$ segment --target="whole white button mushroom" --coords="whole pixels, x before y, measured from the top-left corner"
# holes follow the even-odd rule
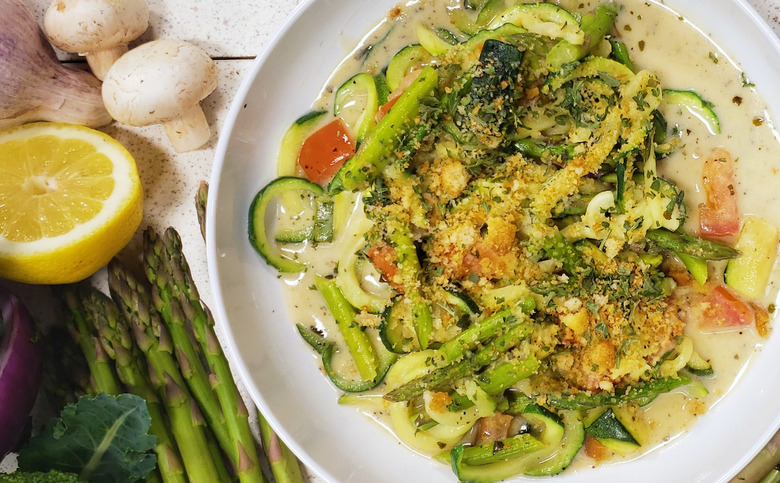
[[[54,0],[44,16],[44,31],[51,42],[61,50],[85,56],[93,73],[98,79],[103,80],[107,71],[116,60],[128,51],[127,44],[138,37],[147,29],[149,22],[149,11],[145,0]]]
[[[210,136],[210,128],[199,103],[217,87],[217,66],[205,51],[186,41],[164,39],[149,42],[130,51],[115,62],[105,77],[102,90],[103,100],[108,111],[114,119],[121,123],[133,126],[143,126],[161,123],[177,152],[191,151],[200,147],[207,142]]]

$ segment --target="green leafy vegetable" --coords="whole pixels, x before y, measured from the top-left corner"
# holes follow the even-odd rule
[[[47,472],[33,472],[29,473],[23,472],[16,472],[12,474],[0,474],[0,483],[80,483],[81,481],[77,475],[73,473],[64,473],[54,470]]]
[[[156,466],[156,455],[152,452],[156,438],[148,434],[151,420],[144,399],[126,393],[115,397],[100,393],[94,396],[84,396],[75,404],[69,404],[63,410],[60,418],[52,420],[40,434],[32,439],[19,455],[19,466],[22,471],[44,471],[53,470],[75,473],[82,479],[92,482],[131,482],[144,479]]]

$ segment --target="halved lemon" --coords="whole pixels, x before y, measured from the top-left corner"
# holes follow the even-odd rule
[[[143,198],[141,185],[134,158],[122,145],[106,134],[83,126],[43,122],[24,125],[0,132],[0,277],[31,284],[58,284],[75,282],[87,278],[103,266],[128,243],[141,222]]]

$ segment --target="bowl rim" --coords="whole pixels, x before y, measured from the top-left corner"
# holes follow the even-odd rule
[[[218,265],[219,256],[216,244],[216,206],[220,185],[219,180],[225,164],[232,133],[248,94],[264,65],[290,30],[294,28],[303,14],[314,5],[329,0],[303,0],[284,21],[263,48],[244,77],[232,101],[220,133],[215,151],[209,183],[212,195],[208,197],[206,216],[207,263],[210,287],[214,298],[215,319],[226,338],[223,342],[230,365],[238,374],[240,380],[253,401],[279,437],[307,467],[319,477],[329,481],[339,481],[315,459],[291,436],[271,410],[261,392],[253,382],[249,368],[239,352],[225,306]],[[780,59],[780,38],[772,29],[766,21],[747,0],[723,0],[736,6],[759,31],[762,37],[769,42],[776,56]],[[726,481],[734,476],[761,450],[780,427],[780,409],[771,424],[766,427],[761,438],[752,445],[751,450],[735,463],[730,473],[721,477],[718,481]],[[773,112],[775,122],[780,122],[780,103],[777,104],[778,112]],[[664,0],[651,0],[670,9]],[[780,322],[780,317],[776,316],[774,322]],[[685,0],[676,0],[675,3],[684,3]]]

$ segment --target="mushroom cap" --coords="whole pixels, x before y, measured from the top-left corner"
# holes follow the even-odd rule
[[[137,38],[147,29],[149,22],[149,10],[145,0],[54,0],[46,12],[44,18],[44,29],[50,41],[59,48],[68,52],[86,53],[109,49],[120,45],[124,45]]]
[[[105,77],[102,92],[105,105],[112,117],[121,123],[136,126],[142,126],[162,122],[179,117],[184,111],[196,105],[216,88],[218,78],[216,65],[206,52],[192,44],[184,41],[167,39],[149,42],[129,51],[112,65]]]

